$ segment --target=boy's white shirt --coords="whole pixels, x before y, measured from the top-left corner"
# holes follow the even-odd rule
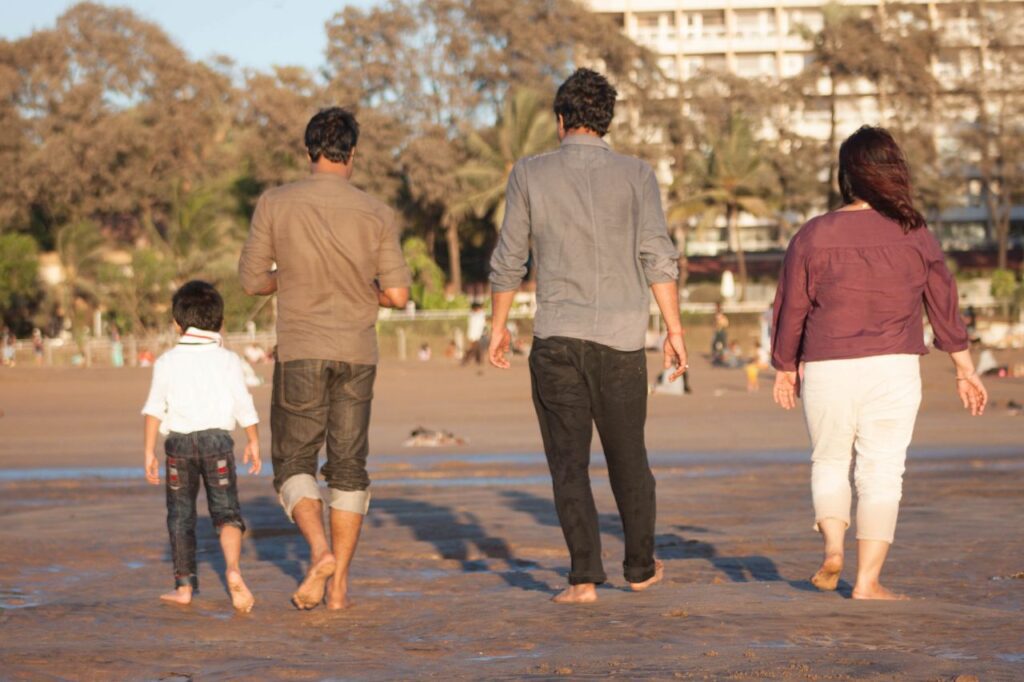
[[[159,358],[154,365],[151,388],[142,413],[161,420],[160,432],[165,435],[171,432],[186,433],[210,429],[233,430],[236,423],[244,428],[258,423],[259,419],[251,396],[245,382],[241,357],[223,347],[220,334],[190,327],[180,338],[178,344]]]

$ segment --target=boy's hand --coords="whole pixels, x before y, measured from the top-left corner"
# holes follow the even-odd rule
[[[160,482],[159,463],[154,453],[150,452],[145,453],[144,467],[145,475],[147,482],[153,485],[158,485]]]
[[[260,454],[260,447],[258,441],[249,441],[244,451],[243,462],[250,465],[247,473],[252,475],[256,475],[260,473],[262,466]]]

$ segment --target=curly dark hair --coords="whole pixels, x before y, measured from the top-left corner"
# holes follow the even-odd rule
[[[910,172],[905,156],[891,134],[883,128],[864,125],[844,141],[840,147],[838,180],[843,198],[846,203],[863,200],[880,213],[900,224],[905,233],[925,226],[926,222],[923,216],[913,205]]]
[[[342,107],[331,107],[320,110],[309,122],[306,128],[304,138],[308,153],[314,163],[323,156],[330,161],[338,163],[347,163],[358,141],[359,131],[358,123],[353,113]]]
[[[554,110],[556,114],[562,116],[564,129],[586,128],[602,136],[607,133],[614,115],[614,109],[617,96],[617,91],[604,76],[590,69],[580,68],[575,71],[558,89],[554,102]]]
[[[172,299],[172,314],[174,319],[183,331],[191,327],[203,330],[216,332],[220,330],[223,324],[224,303],[222,298],[214,286],[206,282],[198,280],[194,280],[186,283],[177,290]]]

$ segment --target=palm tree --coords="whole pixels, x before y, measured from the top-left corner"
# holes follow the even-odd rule
[[[741,212],[763,217],[771,214],[768,200],[775,188],[775,180],[760,151],[747,122],[739,116],[729,116],[724,131],[712,136],[704,150],[691,153],[687,159],[685,172],[676,180],[675,196],[686,197],[670,208],[668,217],[670,221],[687,221],[697,216],[696,230],[705,230],[715,226],[723,218],[727,229],[729,250],[737,255],[740,300],[744,298],[748,277],[739,221]]]
[[[495,230],[500,230],[505,215],[505,191],[512,168],[519,159],[549,150],[557,144],[555,117],[544,105],[541,97],[532,90],[520,89],[506,98],[499,118],[495,126],[480,133],[474,132],[469,135],[467,144],[470,160],[455,171],[460,191],[456,199],[448,208],[444,218],[453,286],[461,292],[461,269],[459,265],[459,226],[468,218],[484,219],[489,215]]]
[[[98,279],[104,264],[106,241],[95,223],[84,221],[65,225],[56,234],[56,249],[63,272],[63,278],[56,290],[61,316],[72,322],[72,332],[80,346],[83,342],[81,324],[77,314],[79,301],[95,307],[103,302]]]

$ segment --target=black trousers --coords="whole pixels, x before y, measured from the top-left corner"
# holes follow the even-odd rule
[[[601,583],[607,580],[602,561],[598,516],[590,485],[589,468],[593,424],[597,427],[607,462],[609,478],[623,526],[625,545],[624,575],[628,582],[642,582],[654,576],[654,534],[656,513],[655,482],[648,463],[644,437],[647,395],[646,359],[643,350],[623,352],[594,342],[560,337],[535,338],[530,357],[533,397],[552,479],[556,509],[571,558],[570,584]]]

